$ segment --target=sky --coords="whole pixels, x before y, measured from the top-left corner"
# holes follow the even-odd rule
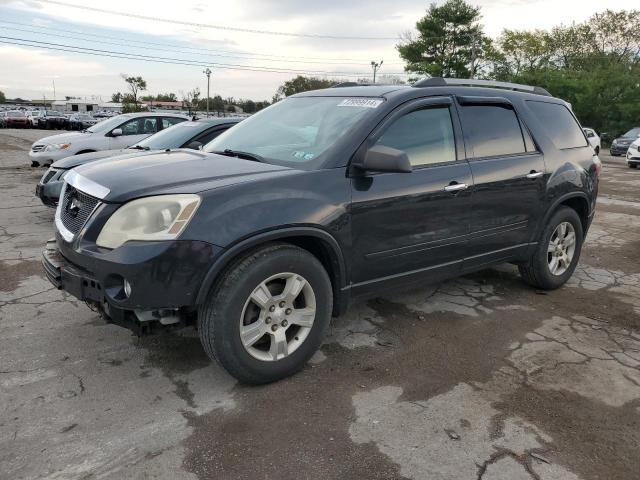
[[[206,96],[207,80],[202,69],[211,65],[211,95],[269,101],[280,84],[301,72],[314,72],[319,77],[353,79],[371,76],[371,61],[383,61],[379,74],[403,74],[403,63],[395,49],[399,36],[412,31],[417,20],[425,14],[429,1],[407,0],[325,0],[318,2],[299,0],[234,0],[226,2],[208,2],[204,0],[183,0],[176,2],[112,0],[108,2],[69,0],[0,0],[0,89],[9,98],[50,99],[55,94],[58,99],[68,96],[109,100],[112,93],[127,90],[121,74],[141,76],[148,82],[148,94],[173,92],[179,97],[196,87]],[[613,10],[638,8],[637,0],[610,0],[604,5],[600,0],[470,0],[472,4],[482,7],[482,23],[488,36],[498,36],[503,29],[548,29],[556,25],[583,21],[606,7]],[[123,54],[137,54],[137,59],[113,58]],[[72,47],[85,47],[85,53],[71,52]],[[128,14],[118,15],[90,8]],[[150,56],[165,63],[151,62]],[[68,5],[90,7],[80,9]]]

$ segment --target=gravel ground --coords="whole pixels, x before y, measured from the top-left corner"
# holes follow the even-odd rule
[[[521,283],[514,266],[506,265],[437,285],[353,305],[345,316],[334,321],[327,343],[302,373],[273,385],[256,388],[240,386],[205,356],[192,330],[139,339],[117,326],[108,325],[84,305],[52,287],[42,274],[39,257],[42,246],[52,235],[52,212],[33,197],[34,186],[44,170],[28,168],[27,150],[34,140],[51,132],[0,130],[0,478],[103,479],[133,478],[210,479],[481,479],[606,480],[639,478],[640,464],[640,170],[629,170],[621,159],[602,155],[604,167],[598,211],[577,271],[568,285],[554,292],[538,292]]]

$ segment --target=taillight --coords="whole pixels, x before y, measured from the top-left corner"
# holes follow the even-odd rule
[[[601,174],[602,170],[602,163],[598,156],[594,154],[593,159],[594,163],[596,172],[596,177],[599,178]]]

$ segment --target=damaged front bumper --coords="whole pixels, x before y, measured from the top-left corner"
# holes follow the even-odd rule
[[[148,333],[160,326],[190,323],[196,315],[194,301],[199,285],[198,281],[206,272],[206,268],[199,270],[195,264],[187,265],[193,268],[189,275],[172,275],[171,268],[166,268],[175,261],[174,255],[181,257],[183,269],[185,265],[185,253],[195,248],[202,248],[202,245],[190,245],[186,242],[173,242],[164,248],[156,243],[150,247],[160,253],[154,259],[142,254],[139,263],[120,264],[87,258],[88,268],[70,260],[58,247],[55,239],[48,241],[42,255],[42,264],[48,280],[58,289],[63,290],[97,310],[107,321],[129,329],[140,335]],[[75,258],[82,258],[76,252]],[[129,254],[128,261],[132,260]]]

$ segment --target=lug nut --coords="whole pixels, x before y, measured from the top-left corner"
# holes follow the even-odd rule
[[[270,324],[271,322],[271,317],[266,317],[265,322],[266,324]]]
[[[283,320],[281,323],[282,326],[285,327],[288,325],[288,321],[287,320]]]
[[[273,326],[272,324],[271,330],[275,332],[278,328],[278,326],[279,325],[275,324]]]
[[[283,301],[282,300],[279,304],[279,305],[282,309],[285,305],[285,302]]]
[[[269,311],[272,312],[276,311],[275,310],[275,306],[273,305],[272,305],[269,307]]]
[[[288,308],[285,310],[285,314],[288,315],[290,315],[292,313],[292,309]]]

